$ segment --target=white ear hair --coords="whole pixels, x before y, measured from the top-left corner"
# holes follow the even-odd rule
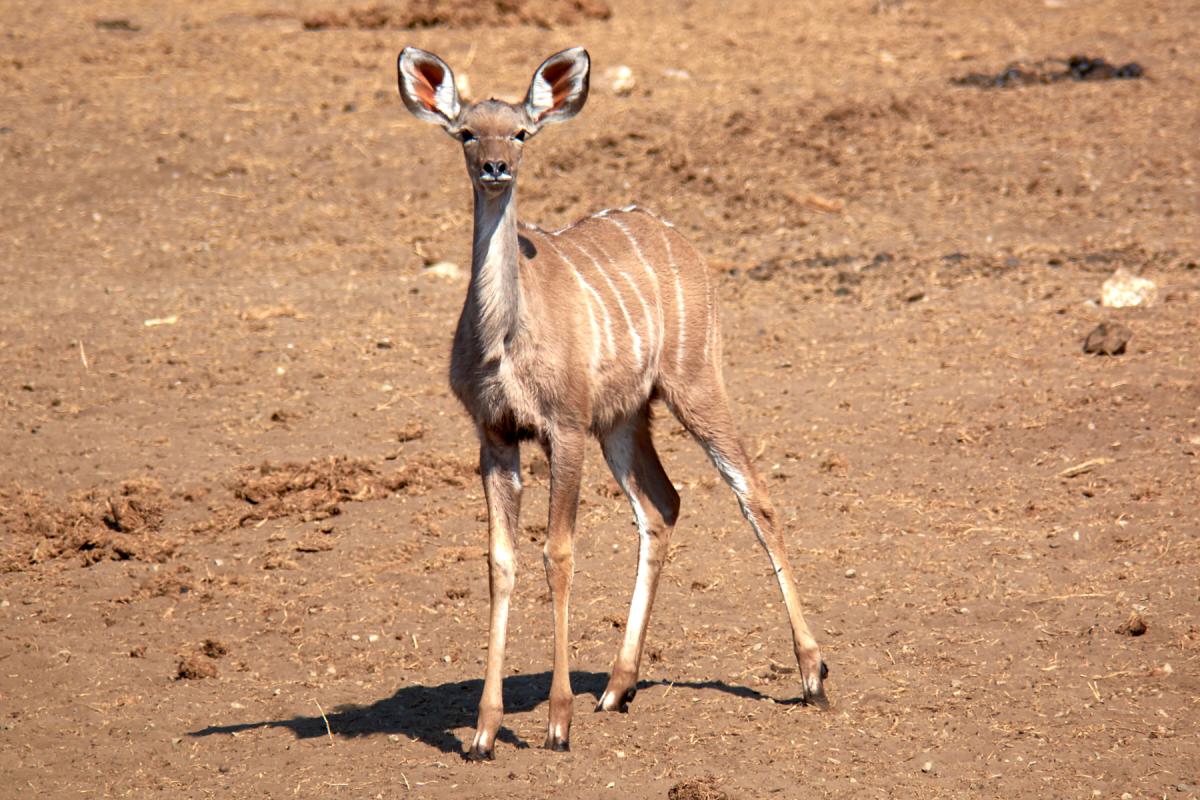
[[[399,55],[397,63],[399,91],[404,103],[412,113],[420,119],[446,127],[458,117],[461,104],[453,73],[448,65],[434,54],[414,47],[406,47]]]
[[[535,71],[526,97],[525,108],[530,118],[539,126],[547,123],[565,121],[575,116],[582,108],[588,97],[590,69],[590,57],[583,47],[574,47],[552,55]]]

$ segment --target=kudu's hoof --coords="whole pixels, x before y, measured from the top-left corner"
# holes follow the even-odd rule
[[[465,760],[471,762],[494,761],[494,749],[484,749],[473,746],[464,753]]]
[[[556,752],[569,752],[570,748],[568,739],[556,739],[548,737],[544,744],[544,749]]]
[[[637,688],[631,688],[626,690],[614,704],[611,700],[612,694],[606,691],[601,697],[600,700],[594,710],[597,712],[614,711],[620,713],[628,713],[629,709],[628,704],[633,701],[637,693]]]
[[[806,682],[804,688],[804,704],[823,710],[828,710],[830,707],[830,703],[824,691],[823,682],[829,674],[829,670],[825,662],[822,660],[820,666],[819,677],[817,685],[814,689],[810,689]]]

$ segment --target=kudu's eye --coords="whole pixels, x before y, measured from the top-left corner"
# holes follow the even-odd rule
[[[463,130],[458,133],[458,137],[463,144],[476,140],[476,137],[474,133],[468,130]]]
[[[513,136],[514,139],[519,142],[523,142],[527,139],[529,134],[528,131],[522,129],[517,131]]]

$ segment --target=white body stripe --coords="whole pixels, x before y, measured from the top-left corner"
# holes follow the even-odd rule
[[[578,270],[573,269],[576,279],[585,291],[584,298],[588,314],[590,328],[592,332],[592,344],[590,362],[592,375],[594,375],[601,364],[603,343],[601,339],[599,326],[594,309],[595,304],[603,304],[596,290],[582,277]],[[608,337],[611,343],[611,332]]]
[[[626,274],[626,279],[642,304],[646,315],[648,336],[656,353],[661,351],[663,340],[663,316],[661,300],[661,294],[658,288],[658,279],[636,238],[626,225],[618,219],[610,218],[606,220],[617,226],[628,240],[637,259],[643,268],[647,279],[647,285],[654,289],[654,297],[655,313],[652,320],[649,307],[631,277]]]
[[[611,315],[603,299],[597,290],[587,282],[576,264],[563,253],[562,249],[551,242],[551,246],[559,257],[571,268],[580,284],[584,287],[590,298],[600,309],[603,314],[604,344],[605,354],[609,357],[614,357],[616,350]],[[597,335],[594,347],[599,345],[599,339]],[[589,312],[592,306],[589,301]]]
[[[605,270],[599,259],[585,248],[577,241],[572,241],[572,244],[588,257],[593,263],[610,288],[621,312],[626,322],[638,370],[643,369],[645,361],[641,336],[639,335],[627,308],[615,283]]]
[[[673,274],[676,292],[676,307],[678,331],[676,346],[675,368],[677,372],[681,371],[683,363],[686,344],[686,313],[685,300],[680,272],[671,246],[669,233],[664,232],[664,243],[666,248],[668,264]]]

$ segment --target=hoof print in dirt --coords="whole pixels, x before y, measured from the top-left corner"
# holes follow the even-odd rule
[[[715,778],[710,775],[702,778],[683,780],[673,786],[668,793],[668,800],[731,800],[730,795],[719,787]]]
[[[1095,58],[1084,55],[1076,55],[1066,59],[1046,59],[1034,63],[1012,62],[997,74],[971,73],[952,79],[950,83],[960,86],[970,86],[984,89],[999,88],[1009,88],[1028,85],[1050,84],[1068,80],[1075,81],[1122,80],[1143,78],[1144,71],[1140,64],[1132,62],[1119,66],[1114,65],[1099,57]]]
[[[207,678],[216,678],[218,674],[216,665],[210,660],[197,655],[182,656],[177,664],[176,680],[195,680]]]
[[[1086,336],[1083,346],[1083,352],[1090,354],[1111,356],[1125,354],[1128,341],[1132,336],[1132,332],[1127,326],[1113,322],[1102,322]]]

